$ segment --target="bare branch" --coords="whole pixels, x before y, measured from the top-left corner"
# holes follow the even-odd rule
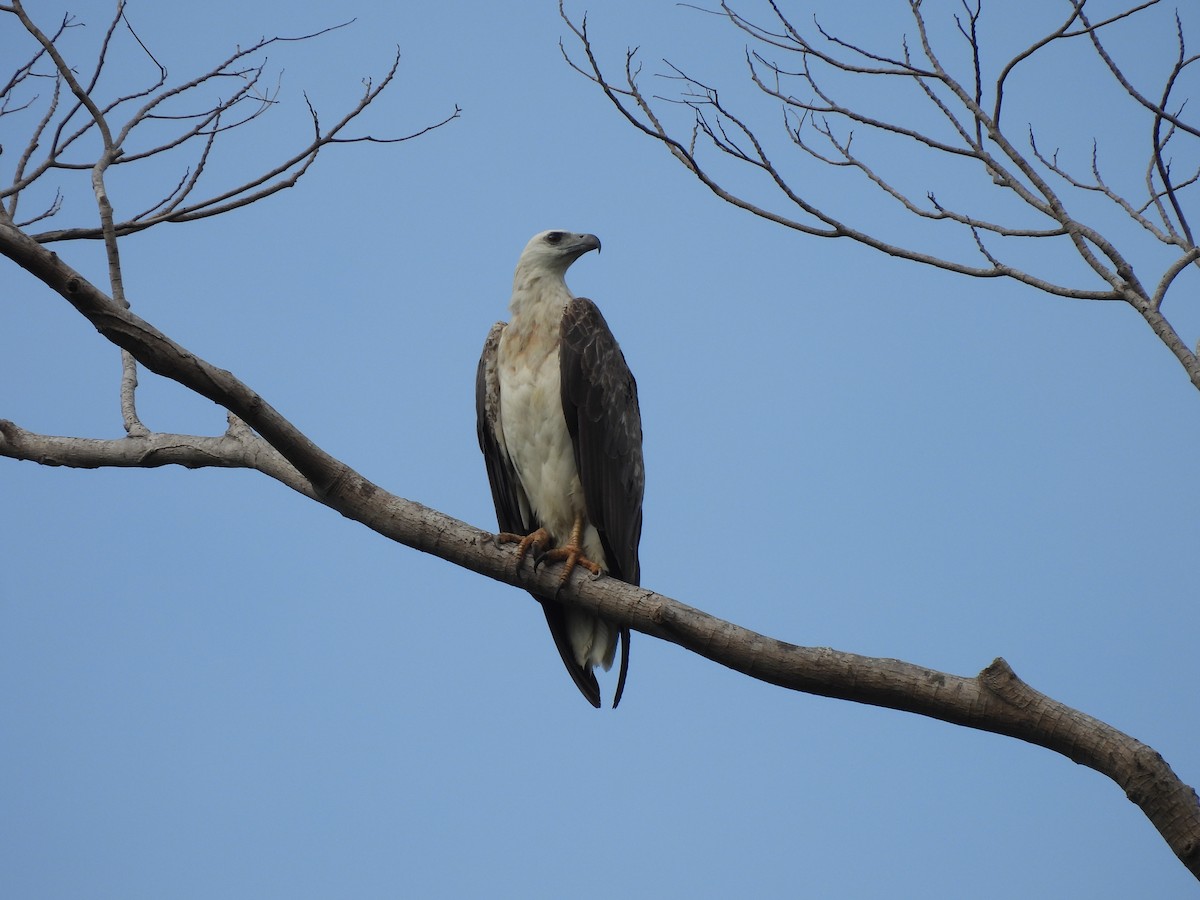
[[[969,70],[960,79],[944,63],[931,38],[921,0],[908,2],[916,33],[912,52],[906,39],[894,55],[866,48],[814,24],[816,38],[810,39],[788,19],[777,2],[769,2],[776,21],[768,27],[751,22],[724,0],[719,13],[752,41],[745,53],[750,82],[782,108],[783,134],[812,163],[852,171],[921,220],[964,229],[986,265],[924,251],[915,242],[921,231],[891,242],[878,234],[873,223],[849,222],[828,203],[816,203],[806,188],[811,179],[794,180],[776,161],[766,135],[726,104],[716,89],[671,63],[666,77],[683,86],[677,97],[652,99],[691,108],[690,136],[674,135],[638,83],[635,50],[626,51],[625,74],[620,86],[605,74],[588,35],[586,19],[575,25],[560,2],[560,14],[576,40],[582,59],[577,63],[562,46],[568,64],[596,84],[629,124],[659,142],[709,190],[724,201],[803,235],[849,239],[884,254],[972,277],[1010,279],[1055,296],[1091,300],[1122,300],[1133,306],[1180,361],[1193,384],[1200,389],[1200,363],[1157,310],[1163,289],[1179,272],[1172,269],[1153,295],[1142,283],[1128,254],[1104,230],[1075,211],[1059,185],[1102,195],[1156,239],[1188,253],[1193,244],[1178,191],[1200,179],[1200,171],[1182,180],[1174,178],[1164,152],[1167,142],[1185,129],[1179,111],[1167,112],[1172,86],[1195,58],[1185,55],[1181,26],[1177,26],[1179,52],[1159,104],[1146,104],[1152,113],[1153,169],[1146,202],[1140,208],[1101,178],[1097,151],[1093,153],[1092,182],[1074,177],[1056,159],[1040,153],[1030,131],[1027,152],[1001,128],[1012,73],[1030,59],[1068,41],[1086,35],[1103,54],[1098,32],[1158,4],[1147,0],[1093,23],[1083,14],[1084,0],[1074,0],[1064,22],[1003,63],[989,89],[985,80],[980,1],[960,0],[963,12],[953,18],[969,54]],[[1017,201],[1031,219],[1009,222],[947,206],[933,187],[914,192],[886,170],[892,154],[869,158],[881,137],[901,140],[940,165],[949,160],[977,165],[981,187],[999,188]],[[863,103],[838,100],[821,83],[822,66],[849,79],[838,79],[839,90],[858,79],[869,87],[879,78],[911,84],[925,105],[949,126],[949,138],[913,124],[912,110],[889,103],[885,116],[873,115]],[[1004,262],[983,243],[983,235],[1060,241],[1091,273],[1073,285]],[[782,212],[728,189],[714,166],[701,157],[706,148],[766,175],[782,200]],[[788,68],[753,45],[799,60]],[[1144,213],[1153,205],[1166,225],[1161,227]],[[852,127],[865,132],[852,150]]]
[[[0,198],[10,194],[8,213],[10,217],[15,216],[19,196],[20,188],[15,186],[25,183],[24,172],[32,156],[36,151],[42,136],[58,108],[62,82],[57,76],[54,80],[54,90],[45,114],[35,127],[28,142],[17,163],[14,175],[14,187],[8,191],[0,191]],[[56,188],[56,196],[60,195],[60,191]]]
[[[9,421],[0,420],[0,456],[34,462],[40,465],[87,469],[106,467],[127,468],[154,468],[173,464],[192,469],[215,467],[254,469],[275,479],[311,499],[316,499],[311,487],[277,451],[243,425],[217,437],[159,433],[149,433],[112,440],[43,435],[30,432]]]
[[[818,85],[806,59],[803,70],[793,73],[785,72],[756,52],[749,56],[751,81],[766,94],[791,107],[814,113],[834,115],[864,126],[914,141],[936,151],[966,158],[976,158],[977,154],[972,148],[946,143],[907,126],[870,116],[837,103]],[[819,106],[810,101],[803,101],[790,94],[785,94],[778,85],[779,79],[787,74],[802,77],[815,94],[823,103]],[[772,87],[763,80],[753,61],[769,68],[775,75],[776,86]],[[953,116],[947,115],[953,125],[958,123]],[[960,126],[957,130],[964,138],[966,133]]]
[[[57,34],[42,34],[15,0],[0,10],[18,16],[54,67],[55,91],[0,208],[0,252],[64,298],[123,354],[121,404],[126,436],[115,441],[37,435],[0,420],[0,456],[46,465],[150,467],[168,465],[252,468],[395,541],[513,585],[548,594],[687,649],[752,677],[786,688],[898,709],[1023,740],[1050,749],[1113,779],[1142,810],[1189,869],[1200,876],[1200,799],[1149,746],[1029,688],[1001,658],[970,679],[906,663],[775,641],[645,589],[606,579],[577,578],[560,589],[557,572],[519,569],[487,533],[386,491],[319,447],[248,385],[188,351],[132,312],[125,301],[117,238],[159,224],[227,213],[298,183],[327,144],[404,142],[450,122],[459,112],[405,137],[349,136],[348,128],[391,82],[399,67],[399,52],[379,84],[367,80],[358,103],[328,127],[305,95],[312,133],[306,144],[269,171],[194,201],[219,136],[255,120],[277,105],[278,86],[261,88],[264,66],[246,63],[247,54],[283,38],[265,39],[184,85],[164,89],[167,72],[129,25],[119,3],[86,87],[57,50]],[[669,78],[683,93],[668,108],[686,107],[692,117],[685,137],[674,138],[657,110],[664,99],[642,93],[635,49],[626,52],[622,85],[607,80],[588,37],[586,17],[576,27],[559,2],[561,14],[582,48],[587,64],[567,63],[593,81],[631,125],[658,141],[708,189],[727,202],[802,234],[855,241],[879,252],[972,277],[1013,279],[1049,294],[1088,300],[1123,300],[1136,309],[1200,387],[1200,363],[1161,313],[1162,300],[1178,275],[1200,259],[1197,248],[1185,245],[1149,296],[1124,254],[1101,230],[1075,216],[1051,186],[1079,187],[1105,195],[1161,240],[1191,244],[1178,192],[1196,178],[1174,181],[1163,149],[1182,128],[1166,111],[1174,81],[1190,61],[1182,50],[1155,114],[1150,200],[1166,221],[1165,232],[1104,183],[1093,154],[1093,185],[1073,180],[1055,158],[1021,152],[999,125],[1004,82],[1015,66],[1058,40],[1088,34],[1099,49],[1096,30],[1126,14],[1090,26],[1077,0],[1067,23],[1010,61],[986,98],[978,2],[962,0],[967,19],[955,21],[970,50],[972,73],[961,80],[945,67],[930,38],[918,0],[909,0],[926,65],[916,65],[905,42],[897,59],[862,48],[817,26],[820,47],[814,47],[771,0],[781,32],[753,26],[722,1],[722,12],[738,29],[780,51],[800,53],[800,66],[793,72],[747,51],[751,81],[780,106],[785,134],[805,160],[859,176],[912,214],[971,236],[970,264],[892,242],[847,221],[793,186],[768,141],[711,86],[673,66]],[[1021,203],[1036,225],[1008,224],[946,206],[928,189],[923,203],[855,144],[844,122],[962,163]],[[220,437],[152,433],[136,417],[137,363],[228,409],[229,429]],[[87,169],[101,217],[99,228],[69,228],[28,236],[10,215],[22,190],[53,169],[67,174]],[[948,138],[857,110],[822,89],[814,72],[822,65],[853,77],[898,79],[948,127]],[[107,169],[160,155],[196,140],[193,164],[148,208],[129,219],[117,220],[104,183]],[[997,238],[1057,239],[1087,264],[1092,273],[1082,285],[1060,284],[1009,264],[988,243]],[[93,95],[122,24],[158,71],[150,86],[102,103]],[[725,188],[700,154],[748,165],[784,198],[795,219],[755,204]],[[105,240],[109,262],[110,292],[92,285],[44,244],[78,238]],[[241,79],[233,98],[184,114],[167,103],[219,78]],[[151,121],[181,123],[169,141],[135,152],[125,149],[141,125]],[[88,162],[63,158],[85,135],[100,136],[103,152]],[[799,101],[783,85],[795,77],[818,99]],[[61,111],[60,87],[65,83],[76,103]],[[32,62],[9,86],[35,77]],[[51,143],[35,166],[38,145],[48,133]],[[51,216],[61,205],[57,198],[35,221]]]
[[[130,306],[125,296],[116,232],[113,226],[113,210],[105,181],[105,174],[109,166],[120,154],[119,144],[115,143],[107,120],[91,96],[104,65],[113,33],[124,15],[124,0],[119,0],[116,15],[104,36],[94,73],[87,88],[82,87],[52,40],[39,29],[26,14],[20,2],[16,0],[13,5],[17,16],[28,32],[44,49],[53,62],[58,75],[69,87],[77,99],[89,112],[103,139],[103,151],[92,166],[91,181],[101,220],[100,230],[104,240],[113,300],[125,307]],[[120,395],[121,411],[127,434],[136,436],[147,432],[136,413],[135,394],[137,383],[136,367],[133,356],[122,351],[122,373]]]
[[[1125,89],[1129,96],[1146,109],[1195,137],[1200,137],[1200,129],[1190,125],[1148,99],[1135,88],[1115,62],[1101,43],[1097,31],[1100,25],[1092,26],[1083,11],[1086,0],[1069,0],[1075,9],[1079,19],[1086,27],[1086,33],[1090,38],[1097,53],[1121,86]],[[1145,3],[1124,14],[1129,15],[1155,4]],[[1114,18],[1107,21],[1116,21]]]
[[[1037,52],[1066,35],[1068,30],[1078,17],[1078,11],[1073,11],[1066,21],[1055,31],[1041,38],[1009,60],[1002,69],[995,82],[992,118],[998,128],[1000,126],[1006,81],[1010,76],[1017,66],[1034,56]],[[1152,3],[1159,0],[1151,0]]]
[[[314,129],[314,136],[310,143],[271,169],[246,182],[184,206],[170,204],[159,213],[113,223],[117,236],[138,232],[165,222],[185,222],[223,214],[256,202],[295,185],[316,160],[320,151],[329,144],[366,142],[395,143],[415,139],[458,118],[461,112],[459,107],[440,121],[398,138],[377,138],[369,136],[342,139],[341,132],[363,113],[395,77],[401,62],[398,50],[390,67],[378,84],[367,81],[359,101],[335,123],[327,128],[321,128],[315,108],[308,106]],[[93,228],[74,228],[43,232],[32,236],[37,240],[44,243],[103,237],[101,231]]]
[[[1186,67],[1195,61],[1197,57],[1185,58],[1185,40],[1181,21],[1177,12],[1175,18],[1178,47],[1178,55],[1174,66],[1165,83],[1160,103],[1154,117],[1152,137],[1154,163],[1163,187],[1163,191],[1175,213],[1175,220],[1189,246],[1194,244],[1189,224],[1177,196],[1177,188],[1172,183],[1169,166],[1163,157],[1163,152],[1167,144],[1175,134],[1178,127],[1173,121],[1165,138],[1161,134],[1164,113],[1170,100],[1170,95],[1177,79]]]
[[[974,99],[976,106],[982,109],[983,95],[982,67],[980,56],[980,46],[978,36],[978,23],[982,7],[982,0],[975,0],[974,8],[971,7],[969,0],[960,0],[967,15],[968,24],[964,26],[961,19],[956,15],[955,20],[957,28],[967,41],[970,49],[973,67]],[[975,145],[983,146],[983,122],[978,116],[973,117],[975,129]]]
[[[111,150],[113,146],[112,137],[103,115],[88,92],[99,76],[99,72],[102,67],[104,55],[102,51],[91,86],[87,90],[77,81],[73,68],[68,65],[58,51],[54,42],[37,27],[27,15],[20,0],[14,0],[10,9],[18,18],[25,29],[41,46],[45,53],[53,61],[55,69],[68,85],[78,101],[90,114],[94,123],[100,128],[106,151]],[[104,47],[107,48],[108,40],[111,35],[111,26],[105,37]],[[118,5],[118,19],[123,12],[123,0]]]
[[[58,76],[76,98],[74,106],[61,111],[56,98],[30,141],[12,184],[0,191],[12,217],[21,192],[53,170],[92,172],[94,190],[103,190],[103,173],[110,166],[127,166],[198,141],[200,145],[192,164],[150,206],[130,216],[112,218],[110,234],[118,237],[168,222],[180,222],[222,214],[265,198],[298,183],[324,146],[337,143],[400,143],[424,135],[461,115],[458,106],[441,120],[398,137],[347,133],[349,127],[393,80],[399,68],[399,50],[381,81],[365,80],[363,94],[350,111],[331,126],[319,130],[278,166],[235,185],[201,195],[206,167],[217,148],[216,136],[255,122],[280,102],[280,84],[263,86],[264,64],[253,59],[274,44],[311,40],[347,26],[354,20],[302,35],[264,37],[234,51],[212,69],[166,88],[166,69],[134,29],[120,4],[106,31],[86,85],[59,74],[61,56],[55,61],[46,46],[54,41],[41,34],[37,59],[51,58]],[[148,85],[105,102],[91,99],[113,42],[124,32],[155,68]],[[201,89],[230,78],[238,83],[233,93],[196,111],[178,108]],[[60,227],[36,235],[44,243],[76,239],[106,239],[103,215],[100,226]],[[106,162],[95,158],[76,160],[67,157],[85,135],[102,131]],[[184,126],[166,139],[135,149],[132,144],[147,124],[178,122]],[[33,24],[17,2],[9,10],[23,16],[22,25]],[[75,113],[87,111],[82,124]],[[34,156],[39,147],[44,147],[35,165]],[[118,124],[114,119],[119,112],[125,118]],[[134,102],[140,104],[130,113],[127,108]],[[88,97],[90,108],[78,96]],[[48,142],[42,135],[51,128]]]
[[[331,138],[326,143],[371,143],[388,144],[401,143],[415,139],[447,124],[461,115],[461,108],[456,104],[453,111],[441,120],[426,126],[414,132],[397,137],[385,138],[370,135],[366,135],[352,138]]]
[[[886,254],[957,273],[984,278],[1005,277],[1017,280],[1053,294],[1078,299],[1114,299],[1113,282],[1121,283],[1114,273],[1105,288],[1071,288],[1011,267],[971,265],[889,242],[846,223],[800,196],[771,162],[759,140],[722,105],[718,97],[710,93],[703,99],[716,113],[734,123],[756,150],[752,165],[766,173],[788,201],[821,224],[814,225],[768,210],[728,191],[713,178],[700,163],[693,150],[671,137],[638,85],[633,64],[635,50],[626,53],[625,86],[619,89],[604,75],[587,34],[586,19],[579,26],[570,20],[560,1],[560,15],[579,41],[588,68],[575,63],[562,47],[567,64],[596,83],[622,115],[639,130],[663,143],[707,188],[726,202],[800,233],[823,237],[845,237]],[[1073,241],[1079,241],[1088,255],[1090,251],[1077,235],[1072,235],[1065,222],[1066,213],[1057,214],[1053,205],[1039,198],[1003,167],[1001,161],[988,153],[982,160],[989,172],[1042,213],[1051,217]],[[907,71],[847,67],[868,74],[905,75],[918,84],[925,75],[940,80],[948,77],[934,69],[922,69],[903,63]],[[702,119],[695,124],[711,141],[720,131]],[[704,85],[684,76],[691,85],[703,91]],[[823,109],[840,112],[842,107],[831,103]],[[884,127],[891,133],[903,133],[903,127]],[[968,148],[965,153],[979,158],[979,153]],[[825,60],[829,56],[815,53],[815,57]],[[727,152],[718,140],[717,148]]]
[[[39,221],[49,218],[56,214],[60,209],[62,204],[63,196],[60,190],[56,190],[54,197],[46,208],[39,214],[29,219],[15,223],[17,227],[24,228]]]
[[[1151,306],[1156,313],[1160,308],[1167,292],[1177,276],[1183,272],[1188,266],[1200,260],[1200,248],[1192,247],[1172,264],[1165,272],[1151,299]]]
[[[1062,179],[1073,188],[1083,191],[1100,193],[1116,205],[1131,218],[1162,242],[1170,244],[1175,243],[1171,235],[1158,228],[1153,222],[1132,206],[1130,202],[1110,188],[1105,182],[1100,172],[1098,156],[1098,145],[1093,141],[1092,160],[1092,172],[1094,181],[1090,183],[1082,181],[1069,173],[1059,164],[1057,153],[1047,158],[1038,146],[1032,128],[1029,133],[1029,143],[1032,154],[1042,165]]]
[[[973,678],[959,677],[907,663],[785,643],[721,620],[665,596],[609,578],[575,577],[560,589],[557,572],[513,565],[514,552],[497,544],[488,533],[382,489],[319,448],[253,390],[228,373],[205,362],[99,291],[52,253],[12,227],[0,223],[0,250],[70,302],[101,334],[135,356],[142,365],[218,403],[233,414],[225,437],[152,436],[90,442],[33,435],[8,422],[0,422],[0,455],[66,465],[233,465],[295,472],[289,484],[319,502],[393,540],[509,584],[549,594],[647,634],[671,642],[756,679],[791,689],[906,711],[1040,745],[1109,776],[1138,805],[1190,869],[1200,875],[1200,799],[1152,749],[1108,725],[1040,694],[1021,681],[1001,658]],[[285,467],[256,444],[248,429],[256,431],[287,462]]]
[[[0,97],[8,98],[15,87],[33,75],[33,68],[45,55],[45,47],[39,47],[32,57],[24,64],[19,67],[4,85],[0,89]],[[57,29],[49,38],[52,43],[57,42],[68,28],[78,27],[78,24],[70,14],[65,14]],[[16,8],[9,6],[2,6],[0,11],[16,14]]]

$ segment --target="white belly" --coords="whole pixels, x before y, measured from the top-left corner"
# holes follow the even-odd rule
[[[603,548],[596,530],[587,520],[587,512],[571,442],[562,408],[558,347],[525,346],[518,360],[505,340],[511,325],[501,338],[498,354],[500,389],[500,422],[505,444],[538,525],[546,529],[555,545],[566,544],[578,516],[585,521],[581,542],[584,555],[607,571]],[[609,623],[581,611],[567,609],[567,624],[570,642],[580,666],[602,665],[606,670],[611,664],[616,643],[616,629]]]
[[[516,367],[502,351],[500,358],[501,421],[506,445],[538,523],[548,531],[556,544],[566,542],[577,515],[586,518],[586,510],[571,442],[561,406],[559,357],[557,349],[553,349],[532,366]],[[585,539],[585,553],[599,563],[603,562],[602,549]],[[522,360],[527,362],[534,353],[525,353]]]

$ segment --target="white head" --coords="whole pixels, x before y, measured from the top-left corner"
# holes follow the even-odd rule
[[[594,234],[569,232],[564,230],[548,230],[535,235],[527,244],[519,259],[516,272],[516,281],[547,275],[556,275],[561,278],[573,262],[586,252],[601,249],[601,241]]]

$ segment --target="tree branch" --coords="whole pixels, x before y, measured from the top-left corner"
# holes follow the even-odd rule
[[[40,48],[31,61],[11,78],[0,100],[6,104],[17,87],[33,74],[39,59],[49,59],[55,70],[39,77],[54,79],[55,90],[44,116],[21,157],[11,184],[0,189],[0,195],[13,219],[20,194],[53,171],[91,171],[94,190],[101,191],[101,224],[54,228],[33,235],[43,243],[82,239],[106,240],[144,230],[166,222],[184,222],[218,215],[249,205],[295,185],[307,173],[323,148],[336,143],[398,143],[415,139],[456,119],[461,113],[457,106],[442,119],[399,137],[347,133],[352,125],[393,81],[401,64],[398,48],[381,80],[366,79],[360,99],[330,125],[321,126],[316,109],[305,99],[305,108],[312,126],[311,136],[276,167],[239,183],[195,198],[217,137],[255,121],[279,104],[279,88],[259,88],[265,64],[252,59],[274,43],[312,40],[350,23],[345,23],[296,37],[266,37],[238,50],[206,72],[167,88],[167,72],[125,18],[123,1],[105,33],[89,82],[83,83],[56,47],[65,25],[50,37],[38,29],[19,1],[0,10],[14,15]],[[131,216],[104,215],[103,175],[109,167],[130,165],[199,141],[198,159],[153,206]],[[133,41],[135,51],[149,58],[156,74],[146,87],[101,103],[93,96],[120,26]],[[215,82],[229,79],[241,82],[231,96],[204,104],[201,112],[176,112],[177,106]],[[100,157],[79,161],[65,158],[87,133],[99,133],[103,149]],[[143,149],[134,146],[136,137],[164,122],[181,122],[180,131]],[[60,83],[76,98],[72,107],[63,111],[59,102]],[[116,123],[115,115],[135,101],[142,101],[125,122]],[[77,127],[71,124],[79,110],[86,110],[86,121]],[[242,111],[245,103],[257,104],[249,111]]]
[[[253,469],[399,543],[508,584],[572,603],[765,682],[794,690],[906,711],[1040,745],[1110,777],[1141,808],[1189,870],[1200,877],[1200,801],[1153,749],[1116,729],[1041,694],[1022,682],[1001,658],[974,677],[960,677],[896,660],[865,657],[826,648],[803,647],[766,637],[649,590],[610,579],[577,576],[560,588],[556,571],[514,565],[514,552],[498,545],[491,534],[387,491],[323,450],[248,385],[192,353],[136,315],[124,300],[116,238],[167,221],[182,221],[229,212],[297,183],[324,145],[385,140],[370,136],[346,137],[342,132],[394,78],[400,55],[378,86],[368,82],[359,103],[328,129],[309,103],[313,140],[283,164],[236,187],[184,206],[200,177],[217,134],[252,120],[275,101],[260,96],[263,106],[231,123],[221,124],[232,103],[253,96],[261,68],[226,71],[240,53],[192,83],[151,96],[166,81],[162,65],[155,85],[100,106],[93,96],[109,46],[125,14],[120,3],[86,88],[55,48],[68,20],[52,37],[37,30],[16,0],[0,8],[18,17],[42,48],[1,94],[4,105],[42,57],[53,60],[55,92],[8,190],[8,208],[0,207],[0,252],[73,305],[128,361],[121,394],[127,437],[109,440],[40,435],[0,420],[0,456],[50,466],[148,468],[167,465]],[[987,266],[971,265],[896,245],[847,224],[793,190],[754,131],[711,88],[676,71],[688,87],[685,102],[694,115],[691,141],[675,140],[639,88],[633,51],[626,55],[624,88],[605,81],[583,26],[569,25],[581,42],[590,68],[575,67],[596,82],[632,125],[665,144],[674,156],[722,199],[807,235],[849,238],[878,251],[976,277],[1009,277],[1050,293],[1087,299],[1125,299],[1199,379],[1200,365],[1158,309],[1171,282],[1199,256],[1186,246],[1149,298],[1123,257],[1097,232],[1071,218],[1038,171],[1000,134],[998,119],[984,113],[976,22],[980,7],[966,7],[970,20],[960,31],[971,47],[975,71],[970,89],[962,88],[941,68],[913,3],[929,68],[916,68],[907,53],[897,61],[821,33],[829,42],[867,62],[851,63],[810,47],[771,0],[784,32],[755,31],[773,46],[805,53],[804,78],[818,91],[807,65],[807,55],[850,74],[907,78],[940,110],[964,144],[953,152],[978,162],[995,182],[1052,222],[1044,229],[1002,225],[942,207],[929,192],[930,209],[923,208],[877,173],[825,124],[821,132],[841,157],[826,160],[858,171],[914,213],[967,228]],[[189,122],[181,136],[135,156],[143,159],[199,138],[203,144],[196,167],[178,180],[157,205],[131,219],[116,220],[103,180],[108,167],[132,160],[123,145],[138,123],[167,118],[156,111],[165,99],[225,74],[247,79],[236,100],[180,119]],[[89,131],[103,136],[103,154],[88,164],[102,225],[29,235],[13,222],[19,193],[51,169],[72,170],[60,155]],[[213,401],[229,412],[229,429],[217,437],[152,433],[138,421],[132,404],[137,382],[133,361]],[[1067,237],[1105,282],[1103,289],[1062,286],[1005,264],[982,243],[981,230],[1003,237]],[[801,221],[762,209],[728,191],[703,169],[697,155],[697,134],[724,154],[758,168],[809,220]],[[90,283],[44,244],[75,238],[104,238],[109,249],[111,294]],[[859,121],[946,153],[952,147],[901,125],[859,116]],[[107,119],[122,103],[150,97],[124,127],[115,130]],[[761,88],[791,108],[815,109],[756,78]],[[970,114],[962,122],[929,82],[946,88]],[[26,173],[42,134],[53,131],[46,159]],[[821,94],[825,112],[855,120],[850,109]],[[64,83],[77,101],[59,120],[60,90]],[[73,115],[82,108],[89,120],[68,134]],[[1173,202],[1180,186],[1163,177],[1165,195]],[[441,122],[399,140],[408,140],[458,116],[458,109]],[[739,29],[755,28],[723,6]],[[781,79],[788,73],[760,58]],[[1159,155],[1170,136],[1155,140]]]
[[[192,469],[215,467],[253,469],[269,476],[311,499],[316,499],[310,484],[270,444],[253,434],[244,424],[230,414],[230,429],[220,437],[145,432],[145,434],[109,440],[35,434],[8,420],[0,420],[0,456],[47,466],[85,469],[104,468],[154,468],[169,465],[177,465]]]
[[[768,0],[778,26],[757,26],[723,0],[718,11],[754,43],[799,60],[789,67],[752,48],[746,51],[750,83],[782,107],[785,138],[811,162],[857,173],[871,186],[923,221],[964,229],[987,265],[922,250],[911,232],[894,241],[881,235],[872,219],[857,225],[828,202],[816,202],[808,192],[817,178],[791,178],[772,157],[767,136],[723,101],[718,91],[671,63],[665,77],[684,86],[675,102],[692,110],[689,139],[670,129],[640,85],[635,50],[627,50],[621,83],[605,73],[587,31],[586,17],[574,23],[560,0],[560,14],[584,57],[579,63],[562,47],[567,63],[597,85],[626,121],[661,144],[710,191],[729,204],[806,236],[847,239],[890,256],[974,278],[1008,278],[1050,295],[1081,300],[1123,300],[1136,310],[1179,361],[1193,385],[1200,390],[1200,361],[1159,312],[1163,290],[1182,271],[1173,264],[1159,278],[1155,294],[1142,283],[1128,249],[1115,243],[1104,229],[1080,215],[1050,181],[1064,178],[1068,187],[1102,194],[1156,239],[1176,246],[1191,263],[1200,264],[1178,193],[1200,176],[1174,181],[1164,157],[1165,144],[1175,135],[1200,133],[1166,108],[1173,84],[1196,58],[1185,55],[1182,26],[1177,24],[1178,52],[1158,105],[1147,100],[1129,82],[1101,43],[1097,32],[1155,6],[1159,0],[1147,0],[1093,24],[1084,13],[1084,0],[1073,0],[1065,22],[1003,63],[987,91],[980,26],[982,3],[963,0],[964,16],[955,16],[955,26],[969,50],[969,72],[960,79],[945,65],[932,39],[920,0],[908,2],[918,40],[913,52],[904,40],[901,53],[891,55],[859,46],[816,25],[817,38],[809,38],[788,19],[777,0]],[[1155,206],[1166,226],[1162,230],[1102,180],[1093,155],[1094,185],[1086,185],[1030,143],[1031,153],[1022,152],[1002,127],[1001,111],[1012,102],[1007,83],[1016,67],[1066,41],[1086,35],[1130,96],[1149,111],[1152,148],[1148,198],[1142,210]],[[874,146],[882,162],[875,163],[834,125],[840,121],[866,130],[867,136],[901,140],[936,164],[930,170],[938,174],[949,160],[973,165],[980,184],[1015,198],[1033,221],[1000,221],[947,207],[932,186],[919,193],[905,190],[882,168],[895,158]],[[837,99],[818,81],[818,66],[836,73],[839,86],[861,80],[868,88],[880,79],[910,83],[919,97],[950,128],[947,139],[894,117],[913,114],[902,105],[889,104],[884,117]],[[979,239],[983,231],[1005,238],[1055,241],[1084,263],[1091,274],[1071,284],[1001,261]],[[697,146],[698,137],[719,155],[764,173],[787,207],[801,215],[780,212],[727,187]],[[807,130],[833,149],[820,153],[805,136]],[[850,218],[859,218],[861,205],[850,201],[845,204]]]
[[[513,551],[496,543],[492,535],[416,502],[391,494],[318,447],[258,394],[229,373],[207,363],[104,294],[47,249],[6,223],[0,223],[0,251],[64,298],[106,338],[132,354],[143,366],[204,396],[232,412],[231,433],[221,438],[158,435],[110,441],[84,441],[33,435],[8,422],[0,423],[0,455],[62,465],[216,465],[255,468],[275,477],[309,497],[392,540],[502,582],[580,606],[646,634],[666,640],[755,679],[794,690],[900,710],[1023,740],[1057,752],[1114,780],[1143,811],[1189,869],[1200,877],[1200,799],[1150,747],[1095,719],[1044,696],[1021,682],[1001,658],[973,678],[959,677],[897,660],[869,658],[825,648],[808,648],[776,640],[722,620],[660,594],[611,579],[578,575],[558,590],[558,573],[530,566],[516,570]],[[243,422],[274,449],[270,453],[240,428]]]

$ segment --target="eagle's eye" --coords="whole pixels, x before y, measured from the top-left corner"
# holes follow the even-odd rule
[[[559,244],[565,235],[561,232],[555,231],[547,234],[545,239],[548,244],[555,245]]]

